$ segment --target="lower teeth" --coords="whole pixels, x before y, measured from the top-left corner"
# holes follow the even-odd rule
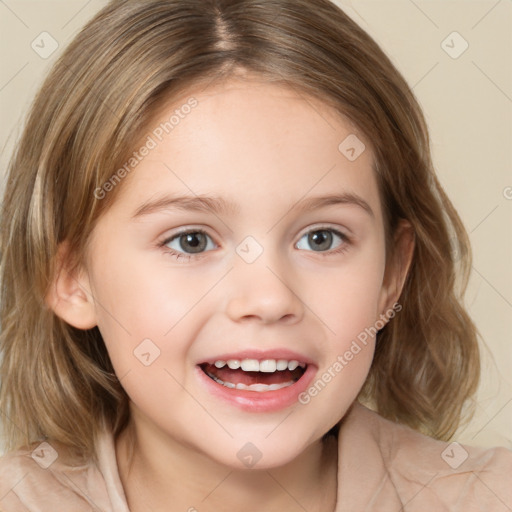
[[[276,390],[291,386],[296,382],[294,381],[290,381],[282,383],[268,385],[259,383],[253,384],[248,386],[242,383],[235,384],[230,382],[225,382],[219,379],[215,376],[207,372],[206,372],[208,376],[218,383],[226,387],[230,388],[234,388],[242,390],[247,390],[259,392],[264,392]]]

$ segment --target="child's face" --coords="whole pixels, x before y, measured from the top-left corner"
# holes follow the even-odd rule
[[[359,157],[351,162],[337,147],[355,130],[316,101],[280,86],[231,80],[227,85],[192,91],[178,100],[156,120],[142,139],[141,147],[150,135],[156,145],[142,158],[122,184],[118,198],[96,226],[88,253],[88,277],[95,317],[122,385],[132,400],[132,414],[139,428],[155,429],[161,439],[175,441],[221,463],[244,468],[244,450],[255,456],[261,451],[260,468],[288,463],[341,419],[364,383],[374,352],[374,338],[368,332],[388,309],[390,298],[384,281],[385,249],[383,218],[369,144]],[[228,359],[268,359],[309,362],[306,373],[294,384],[269,391],[237,390],[213,381],[198,365]],[[284,371],[253,373],[212,366],[208,369],[226,382],[285,384],[301,373]],[[178,108],[180,120],[160,142],[152,131],[168,120]],[[199,102],[194,108],[179,110],[193,95]],[[272,371],[274,362],[261,365]],[[157,200],[159,208],[146,207]],[[317,392],[308,392],[317,382]]]

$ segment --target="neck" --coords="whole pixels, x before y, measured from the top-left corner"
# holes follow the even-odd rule
[[[247,512],[265,511],[270,512],[286,510],[290,512],[317,511],[334,511],[336,502],[337,478],[337,443],[332,437],[325,441],[319,440],[312,444],[292,461],[282,466],[268,469],[239,470],[222,465],[193,449],[168,436],[156,435],[153,430],[147,430],[134,422],[132,414],[132,421],[116,440],[116,452],[120,476],[131,512],[150,510],[157,512],[163,511],[202,512],[230,510],[243,510]]]

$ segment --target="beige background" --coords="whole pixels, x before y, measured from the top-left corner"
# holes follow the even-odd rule
[[[512,103],[512,4],[511,0],[460,1],[380,0],[338,0],[338,4],[380,43],[413,88],[425,111],[431,131],[434,160],[442,183],[458,209],[470,234],[475,254],[473,273],[467,297],[467,304],[488,349],[484,355],[483,381],[477,397],[477,413],[470,425],[455,437],[462,442],[485,446],[501,445],[512,448]],[[85,22],[105,4],[105,0],[74,0],[46,1],[0,0],[0,149],[0,163],[3,181],[8,159],[21,128],[23,117],[45,72]],[[40,41],[41,32],[48,32],[58,43],[58,49],[45,60],[30,47],[33,41]]]

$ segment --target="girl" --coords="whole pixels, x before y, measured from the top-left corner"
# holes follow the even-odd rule
[[[459,424],[465,402],[478,387],[479,361],[475,328],[460,302],[471,262],[454,262],[452,244],[465,256],[469,241],[458,216],[434,175],[425,120],[407,84],[373,40],[328,0],[120,0],[111,2],[82,31],[60,58],[38,95],[10,168],[2,211],[1,381],[0,400],[4,433],[10,452],[0,460],[0,511],[27,511],[285,511],[511,510],[512,455],[504,448],[484,450],[447,442]]]

